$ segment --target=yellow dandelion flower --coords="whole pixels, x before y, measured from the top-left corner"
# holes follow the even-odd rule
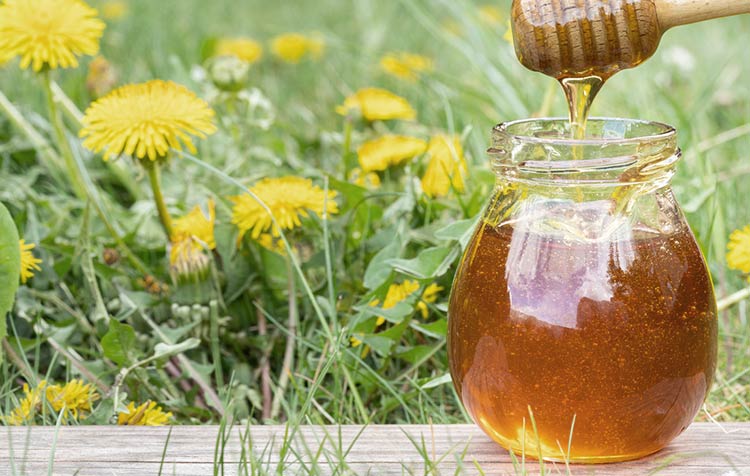
[[[274,253],[284,256],[286,256],[287,252],[286,248],[282,240],[278,237],[273,236],[269,233],[262,233],[255,241],[259,244],[264,248]]]
[[[192,238],[203,244],[209,249],[215,249],[216,246],[214,233],[215,217],[215,202],[209,199],[207,209],[208,215],[205,214],[201,207],[196,205],[190,212],[184,216],[173,220],[172,227],[172,241],[181,241],[187,238]]]
[[[355,348],[362,346],[363,342],[360,337],[364,338],[364,334],[358,334],[359,337],[355,336],[350,336],[350,347]],[[367,344],[362,349],[360,356],[363,359],[369,354],[370,348]]]
[[[105,19],[112,20],[117,20],[122,18],[126,16],[128,12],[128,6],[127,2],[120,0],[111,0],[104,3],[101,8],[102,15]]]
[[[412,120],[416,117],[416,113],[407,100],[402,97],[383,89],[377,88],[363,88],[345,99],[344,103],[336,108],[336,112],[342,115],[346,115],[353,110],[359,110],[362,116],[368,121],[399,119]]]
[[[274,55],[286,62],[293,64],[298,63],[304,56],[309,55],[314,58],[319,58],[322,54],[325,47],[324,41],[320,35],[309,36],[298,33],[286,33],[273,38],[271,44],[271,49]]]
[[[300,217],[308,217],[308,210],[321,217],[325,213],[339,213],[335,199],[337,192],[329,190],[327,196],[324,190],[317,186],[313,185],[312,180],[300,177],[288,176],[279,178],[266,178],[255,184],[250,190],[266,205],[277,221],[280,227],[285,230],[292,229],[301,225]],[[232,213],[232,223],[236,225],[240,232],[240,238],[250,230],[252,239],[258,239],[261,234],[270,230],[274,236],[278,236],[279,230],[272,226],[272,219],[268,212],[253,198],[248,193],[230,198],[234,205]]]
[[[417,281],[410,280],[406,280],[402,283],[398,284],[394,283],[390,285],[385,297],[382,307],[384,309],[389,309],[394,307],[418,290],[420,286]],[[385,322],[385,318],[381,316],[377,318],[376,326],[380,326]]]
[[[26,69],[30,66],[37,72],[46,67],[52,69],[78,67],[78,56],[96,54],[99,49],[99,41],[106,25],[97,16],[97,11],[80,0],[6,0],[0,7],[0,50],[12,57],[21,56],[20,68]]]
[[[376,189],[380,187],[381,183],[380,177],[376,173],[372,172],[364,172],[359,168],[354,168],[350,174],[349,181],[361,187],[372,190]]]
[[[420,288],[420,284],[416,281],[412,280],[406,280],[401,284],[394,283],[390,285],[383,302],[382,309],[389,309],[394,307],[399,303],[405,300]],[[424,291],[421,298],[416,307],[425,319],[428,315],[428,308],[427,304],[435,302],[439,293],[443,288],[432,282]],[[385,321],[385,317],[379,316],[376,322],[376,326],[381,326]],[[369,306],[377,306],[380,301],[374,300]]]
[[[478,13],[480,21],[485,24],[492,27],[497,27],[503,25],[504,16],[500,8],[494,5],[486,4],[482,5],[478,8]]]
[[[513,32],[510,20],[508,19],[506,22],[506,30],[502,38],[512,46],[514,46]]]
[[[395,135],[386,135],[379,138],[365,142],[357,149],[359,163],[363,171],[367,172],[384,170],[392,166],[398,165],[425,152],[427,146],[427,142],[421,139],[407,136]]]
[[[745,274],[750,273],[750,224],[741,229],[735,230],[730,235],[729,242],[727,246],[728,250],[726,257],[727,262],[730,269],[738,270]]]
[[[143,426],[161,426],[167,424],[173,416],[171,412],[164,413],[162,408],[152,401],[148,401],[137,406],[133,401],[129,403],[126,410],[118,413],[118,425]]]
[[[42,403],[44,394],[43,390],[46,385],[46,381],[42,380],[35,388],[31,389],[27,383],[24,383],[23,388],[24,396],[19,402],[17,406],[11,411],[10,415],[0,418],[0,420],[5,421],[8,425],[17,426],[29,423],[33,423],[33,417],[38,410]]]
[[[434,62],[428,57],[421,55],[404,52],[398,52],[396,53],[389,53],[382,57],[380,61],[381,68],[387,73],[398,78],[413,82],[417,80],[420,74],[434,70]]]
[[[86,88],[93,97],[98,98],[103,96],[113,89],[117,82],[117,75],[115,70],[109,61],[105,58],[101,56],[97,56],[88,64],[88,73],[86,79]]]
[[[20,275],[21,283],[26,283],[34,275],[34,271],[41,271],[41,267],[38,265],[42,263],[42,260],[35,257],[31,251],[36,245],[32,243],[26,244],[22,238],[19,243],[21,258],[21,266]]]
[[[252,39],[243,37],[237,38],[222,38],[217,41],[214,51],[214,56],[233,56],[249,64],[257,63],[263,57],[263,49],[260,43]]]
[[[432,138],[428,146],[427,153],[429,161],[426,171],[422,179],[422,188],[426,195],[433,198],[447,195],[451,188],[458,192],[464,192],[464,178],[467,168],[459,138],[441,134]]]
[[[182,143],[194,154],[195,149],[190,136],[197,136],[201,138],[216,131],[212,121],[214,113],[207,103],[185,87],[171,81],[153,80],[145,83],[122,86],[96,101],[86,110],[80,135],[84,140],[84,146],[95,152],[106,151],[105,160],[123,154],[134,156],[134,158],[155,160],[166,157],[171,147],[182,151]]]
[[[437,300],[438,295],[444,288],[434,283],[433,283],[426,287],[422,295],[421,300],[417,304],[417,308],[420,312],[423,318],[425,319],[429,316],[429,311],[428,304],[433,303]]]
[[[419,282],[412,280],[406,280],[400,284],[391,284],[384,300],[382,308],[387,309],[394,307],[395,305],[404,300],[420,288]]]
[[[91,412],[91,403],[99,399],[99,396],[90,384],[85,384],[79,379],[68,382],[62,386],[58,384],[47,386],[46,391],[46,398],[56,412],[63,412],[63,420],[67,419],[69,414],[76,420],[85,417],[85,414]]]

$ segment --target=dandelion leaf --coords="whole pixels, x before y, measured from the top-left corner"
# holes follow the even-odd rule
[[[110,319],[109,329],[102,339],[101,344],[104,352],[104,356],[119,365],[124,366],[128,365],[134,361],[136,357],[136,337],[134,329],[130,325],[121,323],[114,319]]]
[[[19,239],[16,227],[8,211],[2,203],[0,203],[0,342],[6,335],[6,315],[12,308],[16,291],[18,287],[20,270],[20,256]],[[0,362],[2,362],[3,355],[0,351]]]
[[[476,217],[453,222],[435,232],[435,238],[448,241],[458,241],[462,249],[465,249],[479,221],[479,216]]]
[[[455,260],[459,257],[459,247],[454,245],[435,247],[426,249],[419,254],[416,258],[410,259],[393,259],[388,261],[391,266],[397,271],[410,276],[420,279],[431,279],[436,278],[446,273]]]
[[[403,246],[398,234],[395,239],[388,245],[377,252],[370,262],[366,270],[364,277],[364,286],[368,289],[374,289],[380,286],[390,275],[392,268],[388,261],[397,258],[400,254]]]

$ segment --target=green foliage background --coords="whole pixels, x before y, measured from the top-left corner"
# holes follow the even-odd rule
[[[328,47],[322,60],[289,65],[267,56],[251,69],[249,84],[270,100],[271,108],[234,112],[216,103],[222,131],[201,143],[197,157],[248,187],[261,177],[288,174],[310,176],[340,193],[342,213],[329,221],[312,220],[290,236],[303,257],[290,302],[285,259],[258,248],[238,253],[226,195],[239,192],[229,181],[188,159],[174,159],[163,177],[169,207],[176,216],[214,196],[217,201],[217,251],[224,271],[207,288],[176,288],[161,294],[148,293],[142,275],[122,260],[111,267],[103,259],[104,248],[113,246],[102,225],[74,195],[57,187],[37,161],[35,149],[0,116],[0,194],[27,242],[40,243],[35,253],[43,259],[43,270],[18,291],[8,343],[18,359],[3,363],[0,379],[0,415],[15,405],[20,381],[44,377],[54,380],[96,376],[104,397],[88,422],[110,422],[113,408],[128,400],[157,400],[181,422],[215,422],[220,414],[200,383],[210,386],[238,417],[262,421],[262,368],[269,368],[274,385],[279,381],[290,305],[299,306],[299,329],[291,382],[279,400],[282,410],[277,418],[305,418],[312,422],[453,422],[467,419],[448,380],[445,341],[447,290],[432,307],[428,321],[414,315],[415,298],[387,312],[388,333],[367,332],[376,316],[366,308],[372,298],[382,298],[389,284],[406,274],[449,288],[462,240],[495,183],[484,154],[492,125],[542,112],[565,116],[564,100],[552,80],[523,69],[502,37],[506,29],[480,23],[476,4],[467,0],[171,1],[132,0],[127,17],[108,23],[100,50],[116,67],[121,84],[158,78],[175,80],[204,95],[208,84],[199,75],[207,45],[216,37],[242,35],[265,41],[283,32],[323,32]],[[732,18],[683,27],[667,33],[657,54],[643,66],[617,75],[607,84],[593,108],[593,114],[658,120],[676,126],[684,157],[674,181],[675,191],[706,255],[720,297],[748,285],[737,273],[727,270],[724,256],[729,232],[750,222],[747,193],[750,188],[750,63],[746,46],[750,38],[750,18]],[[341,175],[343,118],[333,111],[345,96],[364,86],[383,86],[409,99],[418,111],[418,122],[375,127],[424,136],[444,130],[462,135],[472,170],[465,196],[429,202],[416,195],[412,179],[425,168],[419,161],[388,178],[383,188],[372,193],[344,182]],[[147,180],[139,166],[123,159],[143,194],[137,197],[122,187],[100,160],[78,146],[75,123],[68,121],[70,141],[99,187],[113,219],[125,230],[127,243],[146,264],[156,281],[170,283],[165,244],[146,186]],[[721,363],[707,407],[723,419],[750,419],[750,331],[744,302],[721,313]],[[0,88],[42,135],[53,141],[39,80],[11,63],[0,70]],[[397,49],[432,56],[436,71],[413,85],[385,75],[377,65],[381,55]],[[81,110],[91,102],[85,84],[87,57],[79,69],[56,72],[55,79]],[[353,330],[363,331],[370,354],[348,345]],[[354,133],[354,146],[375,132],[360,126]],[[464,31],[460,37],[445,31],[445,22],[454,22]],[[267,129],[254,121],[271,113],[274,119]],[[222,303],[210,307],[205,295]]]

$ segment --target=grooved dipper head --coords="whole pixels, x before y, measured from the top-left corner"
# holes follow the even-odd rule
[[[652,55],[657,48],[661,35],[654,0],[512,0],[512,23],[515,51],[522,64],[528,68],[556,78],[579,77],[594,75],[606,78],[620,70],[636,66]]]

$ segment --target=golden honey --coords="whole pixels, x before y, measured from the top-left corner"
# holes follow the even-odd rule
[[[716,364],[717,336],[716,306],[711,279],[701,252],[668,185],[679,157],[673,129],[665,125],[628,120],[593,119],[587,142],[571,140],[567,120],[520,120],[496,127],[490,152],[499,181],[492,199],[465,252],[454,280],[449,307],[449,361],[454,385],[468,413],[491,438],[515,452],[547,459],[597,463],[632,459],[658,451],[684,430],[697,414],[709,390]]]
[[[566,243],[553,237],[519,231],[510,226],[493,227],[485,224],[476,232],[457,275],[450,304],[450,366],[458,394],[472,417],[493,439],[515,451],[538,456],[537,440],[530,418],[532,413],[543,457],[563,460],[570,440],[572,460],[609,461],[630,459],[658,451],[687,427],[701,407],[714,373],[716,354],[716,312],[712,288],[702,256],[687,227],[666,236],[638,239],[630,243]],[[624,246],[630,250],[627,258],[617,252]]]

